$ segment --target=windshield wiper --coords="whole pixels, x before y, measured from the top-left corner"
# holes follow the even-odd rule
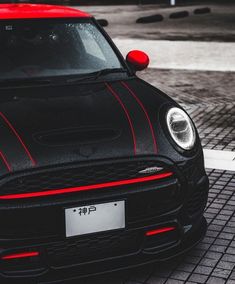
[[[46,85],[55,84],[56,80],[47,79],[39,78],[11,78],[9,79],[0,79],[0,86],[8,86],[12,87],[17,86],[22,86],[35,85],[39,84],[42,85]],[[108,69],[103,69],[95,72],[89,73],[83,75],[79,75],[79,77],[68,79],[67,78],[66,83],[83,82],[81,81],[92,80],[97,80],[99,77],[104,76],[109,74],[120,73],[127,73],[128,71],[122,68],[106,68]]]
[[[48,79],[30,78],[18,78],[16,79],[1,79],[0,82],[0,86],[19,86],[23,85],[23,86],[27,85],[31,85],[40,84],[47,85],[52,83],[52,80]]]
[[[86,74],[83,77],[82,75],[76,78],[68,79],[67,82],[70,83],[79,82],[89,80],[96,80],[100,77],[110,74],[119,73],[125,73],[129,72],[125,69],[119,68],[106,68],[108,69],[103,69],[98,71]]]

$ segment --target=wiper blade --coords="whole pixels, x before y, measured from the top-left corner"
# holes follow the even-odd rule
[[[68,83],[80,82],[88,80],[97,80],[99,77],[104,76],[109,74],[120,73],[127,73],[128,71],[124,69],[120,68],[106,68],[108,69],[103,69],[95,72],[89,73],[84,76],[79,77],[70,79],[67,80]]]

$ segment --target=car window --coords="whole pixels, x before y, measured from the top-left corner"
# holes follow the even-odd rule
[[[87,25],[81,25],[77,26],[77,29],[80,35],[80,38],[84,39],[82,40],[86,53],[92,56],[94,56],[100,59],[105,61],[106,58],[104,54],[105,50],[106,48],[107,50],[107,46],[102,46],[103,42],[101,34],[96,35],[96,40],[94,40],[95,33],[94,30],[94,26],[93,26],[89,24]],[[103,48],[104,52],[102,50]]]
[[[0,33],[0,79],[15,78],[29,78],[55,76],[66,76],[90,73],[109,68],[122,68],[121,64],[118,58],[109,43],[95,25],[91,22],[74,22],[38,21],[24,21],[15,23],[1,24]]]

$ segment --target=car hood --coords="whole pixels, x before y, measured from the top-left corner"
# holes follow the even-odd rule
[[[5,89],[1,89],[0,126],[1,131],[0,150],[0,167],[2,175],[7,173],[40,167],[49,167],[61,164],[75,163],[85,161],[146,155],[158,155],[161,150],[160,138],[161,134],[157,113],[162,105],[170,99],[140,79],[131,79],[126,81],[90,84],[55,86],[43,86]]]

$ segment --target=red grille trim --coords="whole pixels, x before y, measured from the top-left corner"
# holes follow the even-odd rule
[[[173,175],[173,172],[164,172],[166,173],[161,173],[149,176],[136,178],[117,181],[102,183],[90,185],[81,186],[68,188],[58,189],[54,189],[41,191],[29,193],[16,194],[4,195],[0,196],[1,201],[2,200],[7,200],[22,199],[40,197],[59,195],[73,193],[77,192],[93,190],[107,188],[111,187],[115,187],[127,185],[140,183],[153,181],[163,179],[169,177]]]

